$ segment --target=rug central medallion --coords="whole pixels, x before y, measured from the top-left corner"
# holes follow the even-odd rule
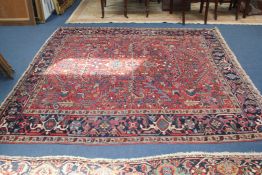
[[[260,102],[261,97],[242,72],[233,56],[223,42],[217,30],[165,29],[128,29],[114,28],[110,29],[88,28],[60,28],[53,35],[35,59],[23,78],[19,83],[11,96],[2,106],[1,131],[2,142],[13,142],[27,140],[31,142],[71,143],[92,144],[153,143],[208,142],[250,140],[261,139],[261,124],[259,120],[261,116]]]

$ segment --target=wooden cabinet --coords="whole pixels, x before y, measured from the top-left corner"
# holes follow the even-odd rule
[[[10,24],[17,25],[34,25],[35,23],[34,13],[32,0],[0,0],[0,25],[12,25]]]

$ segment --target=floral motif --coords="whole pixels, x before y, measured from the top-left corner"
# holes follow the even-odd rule
[[[226,162],[221,162],[221,163],[217,165],[217,169],[219,173],[220,172],[222,174],[228,174],[235,175],[239,174],[239,170],[238,166],[233,163],[230,161],[224,161]]]
[[[262,166],[262,154],[247,154],[239,155],[230,154],[232,155],[221,154],[217,155],[213,154],[189,154],[183,153],[181,154],[176,154],[165,156],[158,156],[150,158],[144,158],[125,160],[100,160],[76,157],[38,157],[34,158],[22,157],[0,157],[0,172],[3,174],[64,174],[62,175],[71,174],[76,174],[80,175],[85,174],[113,174],[117,175],[123,174],[142,175],[146,174],[159,175],[172,175],[176,174],[183,175],[205,175],[214,174],[225,175],[248,174],[261,175]]]

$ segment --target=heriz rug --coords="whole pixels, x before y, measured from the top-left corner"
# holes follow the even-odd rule
[[[21,174],[86,174],[97,175],[112,174],[117,175],[128,174],[137,175],[135,174],[168,175],[173,175],[177,174],[182,175],[206,175],[210,174],[229,175],[247,174],[258,175],[262,175],[262,154],[256,153],[245,153],[247,154],[240,153],[236,154],[222,153],[217,154],[211,153],[177,153],[177,154],[153,157],[149,157],[136,159],[115,159],[117,160],[109,159],[91,159],[76,157],[21,157],[10,157],[0,156],[0,170],[4,175]]]
[[[135,144],[158,143],[214,143],[262,140],[261,96],[240,66],[232,53],[226,45],[217,29],[172,29],[98,28],[59,28],[51,37],[39,52],[30,66],[12,92],[1,106],[0,143],[52,143],[75,144]]]

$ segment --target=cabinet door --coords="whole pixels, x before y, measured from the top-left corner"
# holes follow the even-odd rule
[[[32,0],[0,0],[0,24],[5,25],[29,25],[33,25],[35,24],[34,13],[33,9]]]

